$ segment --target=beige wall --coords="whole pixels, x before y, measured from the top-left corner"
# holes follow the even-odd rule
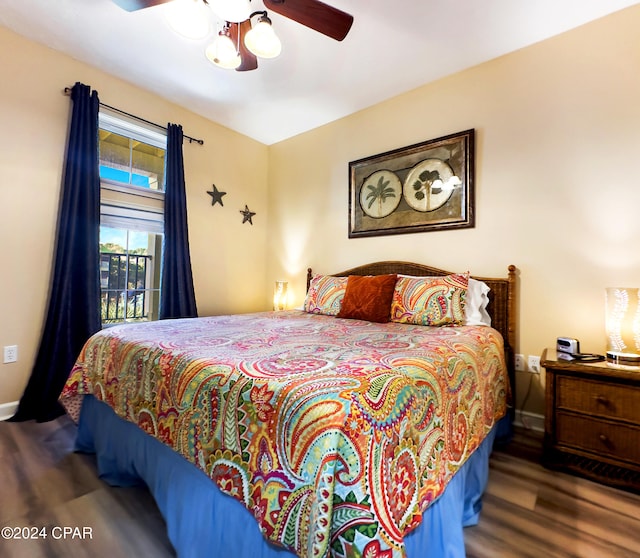
[[[304,294],[304,269],[310,265],[318,272],[333,272],[373,260],[396,259],[418,261],[451,270],[468,270],[477,275],[503,276],[512,262],[520,269],[520,353],[538,355],[560,335],[580,338],[582,351],[603,352],[604,287],[611,286],[640,286],[640,186],[637,169],[640,154],[640,5],[565,34],[418,89],[341,120],[271,147],[269,154],[269,245],[271,252],[267,279],[285,278],[293,282],[295,302],[301,302]],[[357,159],[470,128],[476,129],[476,227],[471,229],[368,238],[347,239],[348,162]],[[543,413],[543,378],[535,377],[525,411]],[[521,408],[531,375],[519,374],[517,406]],[[419,64],[412,64],[411,71],[419,71]]]
[[[205,140],[204,147],[184,142],[184,151],[191,252],[197,302],[200,315],[263,310],[268,308],[266,274],[267,208],[267,147],[124,82],[0,28],[0,119],[3,129],[0,135],[0,241],[2,249],[0,279],[0,346],[18,344],[20,357],[17,363],[0,365],[0,405],[18,400],[30,374],[39,340],[48,292],[65,144],[71,101],[61,91],[78,80],[98,90],[101,101],[158,123],[174,122],[182,124],[185,134]],[[213,183],[228,194],[223,198],[224,207],[211,207],[211,197],[206,193]],[[239,211],[246,203],[256,214],[253,226],[243,223]]]

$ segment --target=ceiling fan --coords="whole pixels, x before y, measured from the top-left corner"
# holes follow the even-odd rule
[[[348,33],[353,23],[353,16],[318,0],[262,0],[265,8],[299,23],[311,29],[338,41],[342,41]],[[241,3],[237,0],[201,0],[204,4],[208,5],[216,15],[226,22],[223,32],[236,46],[241,64],[234,68],[239,71],[255,70],[258,66],[256,54],[248,49],[245,43],[245,37],[252,28],[251,16],[259,15],[270,24],[267,13],[262,11],[252,13],[245,11],[240,16],[233,13],[238,4],[244,4],[248,8],[250,0],[245,0]],[[130,12],[166,3],[173,0],[113,0],[113,2],[125,10]]]

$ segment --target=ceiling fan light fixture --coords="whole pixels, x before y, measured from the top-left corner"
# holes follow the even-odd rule
[[[280,40],[274,31],[271,20],[268,18],[266,10],[263,12],[254,12],[251,16],[259,15],[254,24],[252,21],[252,27],[246,34],[244,39],[246,47],[255,55],[262,58],[275,58],[281,53],[282,45]]]
[[[214,64],[225,69],[235,69],[239,67],[241,63],[241,58],[232,40],[224,29],[219,34],[215,41],[206,48],[205,53],[206,57]]]
[[[250,0],[206,0],[211,9],[221,20],[237,23],[243,22],[251,17],[251,13]]]
[[[211,22],[204,3],[200,0],[175,0],[164,7],[164,15],[170,27],[178,34],[186,38],[194,40],[199,40],[204,38],[211,33]]]

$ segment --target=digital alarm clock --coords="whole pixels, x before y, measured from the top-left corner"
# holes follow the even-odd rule
[[[576,360],[584,362],[595,362],[604,360],[603,355],[588,353],[580,353],[579,341],[577,339],[565,337],[559,337],[557,340],[556,351],[557,349],[557,358],[561,360]]]
[[[576,338],[562,337],[557,337],[557,343],[556,350],[559,352],[574,355],[580,354],[579,342]]]

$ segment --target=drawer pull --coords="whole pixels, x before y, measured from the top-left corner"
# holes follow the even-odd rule
[[[601,404],[605,406],[609,406],[610,403],[608,399],[605,396],[599,395],[594,396],[594,397],[597,403]]]
[[[613,442],[609,439],[607,435],[601,433],[597,436],[602,443],[609,451],[613,451],[614,450],[614,446]]]

